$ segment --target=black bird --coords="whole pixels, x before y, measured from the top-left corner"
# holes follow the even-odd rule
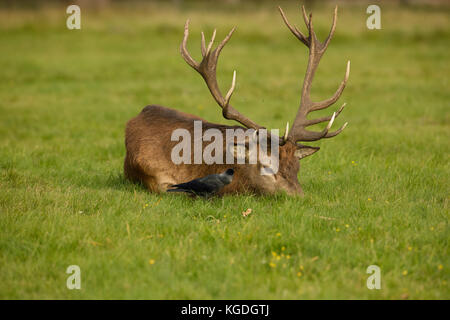
[[[184,192],[189,193],[195,195],[203,196],[207,196],[212,195],[216,193],[221,189],[232,181],[234,173],[234,169],[227,169],[226,171],[220,174],[214,174],[208,175],[204,177],[195,179],[191,181],[171,186],[172,189],[168,189],[167,192]]]

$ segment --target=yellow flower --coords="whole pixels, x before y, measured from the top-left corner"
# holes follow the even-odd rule
[[[285,251],[286,248],[284,246],[280,249],[283,251]]]
[[[349,228],[349,225],[347,224],[344,226],[347,228]]]
[[[300,265],[300,270],[304,270],[304,266],[302,265]]]
[[[270,262],[269,265],[271,268],[275,268],[276,266],[276,264],[272,262]]]
[[[278,256],[277,255],[276,260],[280,260],[281,258],[282,257]]]
[[[408,246],[408,251],[412,251],[413,248],[410,246]]]
[[[277,253],[273,251],[271,252],[272,254],[272,256],[276,257],[277,255]]]
[[[155,262],[155,260],[153,259],[149,259],[148,263],[151,265],[153,265]]]
[[[430,227],[430,231],[434,231],[434,227]]]
[[[408,273],[407,269],[406,271],[405,269],[402,273],[403,276],[406,276]]]
[[[369,196],[368,201],[372,201],[372,200]]]
[[[297,277],[301,277],[302,276],[302,272],[298,271],[300,272],[297,272]]]
[[[340,228],[336,228],[336,232],[340,232]]]
[[[443,265],[441,263],[439,266],[438,264],[438,269],[441,270],[443,269]]]
[[[287,259],[291,259],[289,258],[292,256],[288,255],[286,257]]]
[[[282,236],[280,235],[282,234],[278,232],[276,235],[278,237]]]

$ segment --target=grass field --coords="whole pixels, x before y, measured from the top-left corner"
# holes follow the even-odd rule
[[[211,121],[226,123],[201,79],[180,57],[179,48],[185,19],[191,17],[190,51],[199,58],[200,29],[210,35],[215,26],[220,40],[234,24],[239,27],[222,54],[218,70],[221,86],[228,86],[234,69],[238,70],[238,84],[232,104],[255,121],[271,128],[283,128],[287,120],[292,123],[297,109],[308,51],[284,26],[273,2],[259,8],[248,4],[223,7],[198,5],[177,7],[154,5],[109,8],[99,11],[82,8],[82,30],[69,31],[65,25],[66,9],[0,10],[0,299],[11,299],[311,299],[449,299],[449,121],[450,32],[449,7],[425,7],[381,5],[382,30],[366,29],[366,5],[340,6],[336,35],[321,62],[313,87],[313,99],[329,98],[343,77],[347,59],[353,62],[349,83],[340,101],[349,105],[335,123],[334,128],[349,120],[349,127],[338,137],[318,143],[320,152],[302,161],[299,178],[306,195],[302,198],[278,196],[228,196],[207,201],[166,194],[149,194],[142,186],[130,184],[123,178],[124,124],[147,104],[160,104],[198,115]],[[323,40],[329,30],[333,7],[314,6],[316,31]],[[366,267],[377,264],[381,269],[381,290],[366,289]],[[66,289],[67,266],[81,266],[82,290]],[[283,4],[289,19],[303,27],[297,4]],[[249,207],[254,211],[246,219],[240,214]]]

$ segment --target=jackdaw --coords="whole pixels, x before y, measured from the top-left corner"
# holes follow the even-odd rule
[[[219,174],[214,174],[208,175],[204,177],[195,179],[191,181],[179,184],[173,185],[169,187],[174,189],[168,189],[167,192],[184,192],[189,193],[195,195],[203,196],[207,197],[216,193],[231,182],[233,178],[234,173],[234,169],[228,169],[224,172]]]

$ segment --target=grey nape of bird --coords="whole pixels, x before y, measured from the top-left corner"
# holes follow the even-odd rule
[[[166,192],[183,192],[201,196],[209,196],[215,194],[232,181],[234,173],[234,169],[228,169],[224,172],[219,174],[214,174],[208,175],[204,177],[198,178],[191,181],[179,184],[173,185]]]

